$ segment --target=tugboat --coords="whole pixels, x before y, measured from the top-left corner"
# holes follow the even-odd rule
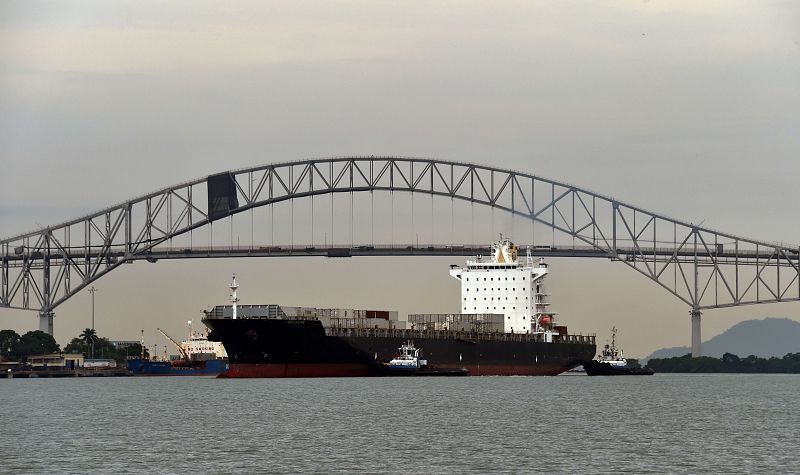
[[[413,342],[409,341],[402,344],[398,349],[398,353],[388,363],[384,363],[384,375],[391,376],[467,376],[469,371],[465,368],[438,368],[427,365],[427,360],[420,358],[420,349],[415,347]]]
[[[584,361],[582,364],[588,376],[592,376],[603,375],[603,376],[624,375],[653,375],[655,371],[648,367],[642,368],[636,364],[630,363],[623,355],[623,351],[617,348],[615,342],[617,329],[613,326],[611,344],[605,344],[602,354],[597,356],[594,360]]]

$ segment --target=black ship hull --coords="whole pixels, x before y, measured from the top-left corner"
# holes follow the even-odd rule
[[[655,371],[650,368],[623,367],[613,366],[607,363],[600,362],[593,360],[581,362],[588,376],[611,376],[634,375],[653,375]]]
[[[424,376],[431,377],[436,376],[440,377],[463,376],[469,376],[469,371],[465,368],[440,368],[436,367],[406,368],[393,368],[385,367],[379,375],[386,376]]]
[[[593,337],[568,336],[559,341],[549,343],[537,340],[533,335],[482,334],[433,331],[350,329],[325,329],[318,320],[208,318],[203,321],[212,329],[209,339],[219,339],[225,347],[229,357],[229,370],[221,377],[327,377],[378,376],[387,374],[383,362],[390,360],[404,341],[412,340],[430,364],[436,367],[465,368],[470,375],[556,375],[568,370],[593,356],[596,349]]]

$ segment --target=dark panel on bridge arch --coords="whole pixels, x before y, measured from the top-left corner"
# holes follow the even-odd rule
[[[228,216],[231,211],[238,208],[238,202],[235,179],[232,173],[227,172],[215,175],[212,175],[207,178],[208,202],[208,214],[211,221]]]

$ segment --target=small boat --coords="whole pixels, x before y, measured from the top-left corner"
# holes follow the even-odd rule
[[[653,375],[655,371],[647,367],[643,368],[635,364],[630,363],[623,355],[623,351],[616,347],[616,327],[612,328],[612,337],[611,344],[606,344],[601,354],[593,360],[581,362],[588,376],[595,376],[600,375],[604,376],[623,375]]]
[[[388,362],[383,364],[383,374],[387,376],[467,376],[469,371],[465,368],[439,368],[428,365],[427,360],[420,357],[420,348],[415,348],[413,342],[409,341],[402,344],[398,349],[398,353]]]

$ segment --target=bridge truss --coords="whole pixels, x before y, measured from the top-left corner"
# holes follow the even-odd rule
[[[526,173],[473,164],[429,159],[382,157],[316,159],[279,163],[222,173],[172,186],[55,226],[0,240],[0,307],[39,311],[41,329],[52,333],[52,310],[84,288],[126,262],[182,258],[257,256],[470,255],[486,248],[455,237],[452,231],[447,242],[395,243],[394,198],[400,192],[411,197],[411,219],[414,223],[414,197],[427,195],[450,202],[451,231],[455,202],[491,208],[493,228],[495,210],[511,217],[512,226],[521,220],[531,226],[523,232],[535,255],[607,258],[624,264],[678,298],[691,309],[693,353],[699,356],[700,312],[705,309],[800,300],[800,249],[736,236],[677,220],[571,185]],[[330,244],[314,241],[314,197],[330,196]],[[295,200],[311,199],[311,244],[294,244]],[[350,197],[343,205],[349,208],[349,242],[334,244],[334,195]],[[376,241],[375,195],[386,192],[392,197],[391,239],[379,231]],[[291,202],[291,240],[275,245],[274,205]],[[354,202],[369,201],[370,237],[354,232]],[[270,207],[270,239],[260,232],[256,243],[253,221],[254,209]],[[243,246],[233,242],[233,219],[250,216],[250,243]],[[230,243],[214,243],[214,225],[225,227],[230,220]],[[448,219],[431,205],[431,225]],[[378,209],[378,215],[389,215],[386,209]]]

